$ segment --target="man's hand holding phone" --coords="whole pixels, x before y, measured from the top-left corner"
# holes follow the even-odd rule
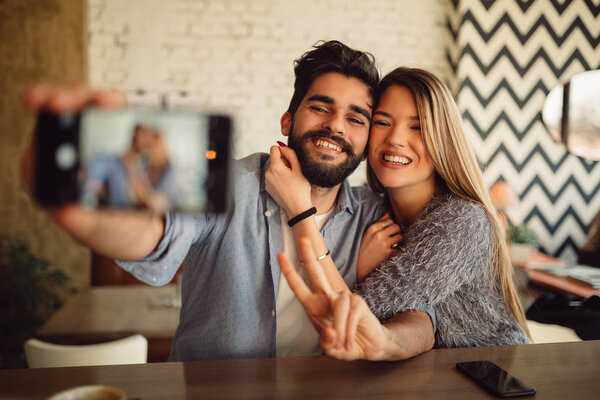
[[[124,93],[106,90],[95,90],[81,85],[67,86],[58,86],[46,84],[39,84],[29,87],[24,94],[24,101],[27,107],[36,113],[43,110],[57,114],[61,114],[71,112],[77,112],[87,106],[93,106],[105,108],[116,108],[126,106],[126,97]],[[22,158],[21,166],[23,183],[30,196],[33,192],[33,171],[34,165],[33,142],[30,142]]]
[[[230,157],[233,126],[231,118],[226,115],[177,108],[159,109],[144,107],[126,107],[126,96],[119,92],[94,90],[81,86],[64,87],[41,85],[29,88],[25,96],[25,103],[38,114],[32,142],[22,160],[23,180],[30,195],[73,237],[100,254],[124,260],[136,260],[148,256],[162,238],[165,225],[164,216],[167,211],[174,210],[191,213],[224,212],[229,204]]]
[[[164,222],[161,217],[142,211],[89,210],[77,203],[44,208],[50,216],[73,237],[84,245],[99,253],[115,258],[132,260],[143,258],[155,248],[163,234]],[[46,111],[57,114],[78,112],[85,107],[90,106],[105,108],[118,108],[126,105],[126,95],[115,91],[96,90],[83,86],[56,86],[44,84],[33,86],[26,91],[24,98],[26,106],[35,112]],[[34,144],[32,140],[22,158],[21,166],[24,185],[29,194],[33,196],[34,178]]]

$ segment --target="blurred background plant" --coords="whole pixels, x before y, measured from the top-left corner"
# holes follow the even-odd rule
[[[510,225],[507,230],[507,240],[509,244],[518,244],[527,245],[536,249],[539,245],[539,238],[536,232],[526,225],[527,224],[522,223],[517,225]]]
[[[75,291],[69,284],[70,278],[62,271],[51,267],[46,260],[35,255],[22,235],[0,235],[0,304],[4,305],[0,317],[1,334],[0,341],[1,350],[0,359],[0,368],[25,368],[26,364],[23,349],[23,343],[32,336],[55,311],[60,308],[66,295]]]

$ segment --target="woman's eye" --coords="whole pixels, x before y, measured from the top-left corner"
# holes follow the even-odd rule
[[[385,126],[389,126],[390,125],[387,121],[381,120],[377,120],[373,122],[373,125]]]
[[[414,130],[420,131],[421,130],[421,126],[419,125],[414,125],[416,126],[412,126],[411,129]]]

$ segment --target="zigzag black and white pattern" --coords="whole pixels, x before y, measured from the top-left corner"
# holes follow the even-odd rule
[[[489,187],[499,179],[508,182],[520,199],[519,207],[508,214],[513,220],[526,222],[539,233],[542,243],[542,250],[550,254],[574,260],[577,248],[586,240],[588,229],[600,208],[600,163],[570,155],[564,148],[551,139],[541,119],[541,113],[546,96],[553,87],[577,73],[600,68],[600,2],[591,0],[537,0],[533,1],[513,0],[453,0],[454,9],[446,23],[455,43],[448,49],[447,57],[456,76],[455,88],[457,101],[462,113],[466,133],[484,170],[484,178]]]
[[[565,9],[571,4],[573,0],[560,1],[554,0],[550,1],[558,13],[562,15]],[[520,7],[523,12],[526,12],[533,3],[533,0],[515,0],[516,5]],[[595,17],[600,13],[600,6],[594,4],[592,0],[585,0],[586,4],[592,12]],[[487,9],[488,11],[497,0],[481,0],[481,5]],[[452,0],[455,9],[461,0]]]

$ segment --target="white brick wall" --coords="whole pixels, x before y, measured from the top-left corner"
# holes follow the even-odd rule
[[[259,151],[265,151],[280,138],[279,118],[286,109],[292,93],[293,81],[293,61],[320,39],[338,39],[353,47],[369,51],[375,56],[381,72],[385,73],[400,65],[418,66],[433,70],[445,78],[451,75],[443,50],[450,40],[445,24],[445,16],[451,6],[447,0],[225,0],[88,0],[89,32],[89,75],[92,86],[106,86],[126,90],[142,89],[151,92],[166,93],[184,91],[200,96],[207,107],[231,110],[235,114],[238,133],[235,146],[235,156],[240,157]],[[352,178],[356,184],[364,182],[364,173],[361,169]]]

